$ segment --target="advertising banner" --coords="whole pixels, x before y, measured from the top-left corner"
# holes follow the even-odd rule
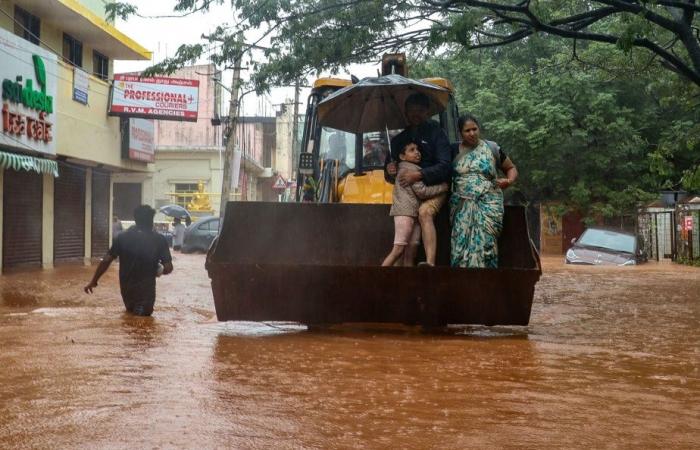
[[[73,100],[86,105],[88,102],[89,78],[88,73],[84,71],[77,67],[74,67],[73,88]]]
[[[2,131],[0,135],[0,146],[28,150],[55,155],[56,116],[57,80],[57,56],[5,30],[0,27],[0,81],[2,85]]]
[[[155,160],[155,130],[154,121],[145,119],[134,118],[129,119],[128,158],[130,159],[153,163]]]
[[[109,114],[116,116],[179,121],[196,121],[198,112],[199,80],[193,80],[162,77],[141,78],[137,75],[115,74],[109,110]]]
[[[693,231],[693,216],[685,216],[684,219],[684,230],[687,231]]]

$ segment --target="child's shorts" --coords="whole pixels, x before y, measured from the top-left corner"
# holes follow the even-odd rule
[[[408,245],[409,242],[413,244],[418,244],[420,240],[420,233],[421,231],[420,226],[416,218],[409,216],[394,216],[395,232],[394,245]]]

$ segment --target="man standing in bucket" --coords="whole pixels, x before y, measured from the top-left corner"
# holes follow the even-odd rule
[[[429,186],[451,181],[451,151],[448,137],[442,129],[439,124],[429,119],[430,100],[427,95],[418,92],[409,96],[405,102],[405,113],[408,123],[407,128],[391,140],[391,150],[385,162],[385,177],[388,182],[398,182],[403,186],[408,186],[418,181],[422,181]],[[420,204],[418,217],[427,260],[419,265],[435,266],[437,247],[437,236],[434,219],[446,201],[448,193],[426,200]],[[420,165],[422,170],[408,173],[402,178],[395,180],[400,151],[410,140],[418,140],[421,144],[422,152]],[[409,258],[414,257],[418,246],[414,245],[409,245],[406,250]]]
[[[115,259],[120,258],[119,273],[121,295],[127,311],[138,316],[148,316],[152,314],[155,301],[156,278],[162,274],[170,274],[173,270],[172,260],[165,237],[154,231],[153,224],[155,210],[147,205],[142,205],[133,210],[136,224],[118,235],[110,249],[98,266],[90,283],[83,288],[86,293],[92,293],[100,278],[104,274]]]

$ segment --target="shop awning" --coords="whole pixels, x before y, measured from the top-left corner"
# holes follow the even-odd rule
[[[56,161],[29,156],[5,152],[0,151],[0,168],[18,171],[22,170],[48,174],[58,177],[58,166]]]

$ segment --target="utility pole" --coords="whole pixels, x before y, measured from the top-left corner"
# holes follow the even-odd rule
[[[234,61],[234,69],[230,93],[231,95],[228,116],[227,127],[225,133],[227,140],[225,148],[223,174],[222,191],[220,208],[221,226],[223,226],[226,206],[230,198],[233,170],[232,164],[236,142],[236,135],[238,119],[239,89],[240,84],[241,62],[243,53],[241,50]]]
[[[294,168],[299,158],[299,154],[301,153],[301,149],[298,149],[297,139],[298,137],[298,115],[299,105],[300,87],[298,79],[295,84],[294,108],[293,113],[292,138],[292,160],[291,164],[292,170],[291,172],[295,177],[297,183],[299,183],[298,177],[298,173],[294,175]]]

